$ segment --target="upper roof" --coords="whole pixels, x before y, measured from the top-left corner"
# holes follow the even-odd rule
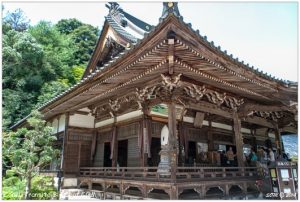
[[[109,13],[105,17],[105,21],[99,38],[95,49],[93,53],[90,61],[83,75],[83,78],[97,69],[97,66],[100,66],[111,59],[109,56],[113,56],[119,53],[124,50],[124,48],[129,47],[133,44],[137,43],[137,41],[143,38],[145,33],[147,33],[151,30],[153,26],[131,15],[123,10],[117,2],[111,2],[105,5],[109,9]],[[123,48],[117,48],[119,49],[110,48],[111,44],[115,42]],[[106,42],[106,46],[102,45]],[[110,52],[116,52],[113,54]]]
[[[266,95],[279,100],[282,95],[296,102],[298,97],[293,93],[297,92],[297,82],[282,81],[245,64],[237,58],[235,59],[232,55],[228,55],[226,51],[222,51],[220,47],[216,47],[213,42],[207,41],[207,36],[201,36],[198,30],[194,30],[190,23],[185,23],[178,10],[177,3],[164,3],[163,13],[157,26],[152,26],[130,15],[121,9],[117,3],[111,3],[107,6],[109,9],[109,13],[104,24],[101,35],[98,41],[94,52],[83,78],[76,84],[67,90],[41,106],[38,110],[54,115],[60,107],[56,107],[65,102],[72,102],[70,98],[83,96],[77,102],[91,98],[95,99],[95,93],[101,92],[95,88],[103,84],[101,91],[105,91],[105,94],[112,91],[106,89],[108,80],[116,77],[116,84],[109,88],[114,89],[119,85],[124,87],[124,81],[117,79],[118,76],[125,74],[129,66],[133,66],[147,57],[151,60],[153,54],[159,47],[163,48],[162,42],[157,46],[151,45],[152,50],[143,57],[140,50],[145,48],[145,44],[149,43],[153,44],[154,36],[164,31],[170,30],[172,26],[177,26],[178,34],[182,34],[187,33],[190,38],[185,40],[191,39],[189,47],[180,40],[175,41],[178,45],[184,47],[193,57],[191,61],[198,60],[205,61],[207,65],[214,66],[209,74],[204,74],[214,82],[219,81],[209,75],[217,70],[225,77],[231,75],[230,79],[234,79],[238,81],[232,81],[233,85],[229,83],[229,87],[236,86],[240,89],[248,81],[251,85],[251,92],[258,92],[261,94],[271,88],[275,92],[281,92]],[[97,67],[98,59],[104,58],[103,53],[107,55],[109,51],[104,51],[105,43],[111,43],[106,37],[114,37],[114,41],[124,47],[101,67]],[[194,49],[202,50],[204,49],[209,52],[209,55],[201,55]],[[177,61],[178,65],[186,65],[181,63],[181,61]],[[108,34],[111,31],[118,36]],[[147,61],[142,65],[151,65]],[[122,68],[126,68],[118,72],[115,71]],[[12,127],[18,126],[21,121],[16,124]],[[161,59],[164,55],[158,54]],[[134,54],[136,58],[129,57]],[[240,87],[234,83],[239,82]],[[125,45],[126,41],[129,45]],[[164,52],[166,50],[160,49]]]

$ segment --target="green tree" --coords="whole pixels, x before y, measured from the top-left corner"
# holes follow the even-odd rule
[[[25,192],[25,181],[23,180],[10,170],[8,170],[5,177],[3,177],[2,184],[2,199],[5,200],[21,200],[24,198]],[[32,199],[37,200],[57,199],[58,195],[58,191],[54,186],[53,181],[53,177],[45,176],[36,176],[32,178],[32,186],[31,193]]]
[[[5,21],[3,25],[2,55],[3,75],[3,129],[7,130],[10,126],[28,115],[33,108],[47,100],[48,100],[60,93],[68,87],[80,80],[87,62],[94,48],[97,38],[97,29],[90,25],[85,24],[75,19],[62,20],[55,25],[45,21],[41,21],[37,25],[24,29],[20,32],[18,26],[21,27],[20,22],[27,22],[24,13],[19,10],[21,20],[9,20],[17,17],[5,16]]]
[[[3,155],[9,159],[12,165],[11,170],[16,173],[20,176],[24,178],[26,183],[25,187],[25,199],[30,199],[31,187],[32,178],[38,174],[38,169],[42,168],[50,163],[53,158],[57,157],[60,151],[51,147],[56,139],[56,137],[52,135],[52,127],[46,126],[46,122],[42,119],[42,115],[37,111],[32,111],[31,116],[28,120],[29,128],[32,129],[22,128],[19,129],[15,132],[11,132],[7,134],[3,137]]]
[[[7,32],[3,37],[2,45],[3,77],[2,83],[3,89],[3,123],[4,129],[29,114],[36,101],[43,83],[55,79],[56,75],[49,65],[46,64],[45,59],[45,54],[42,46],[27,32],[18,32],[12,29]]]
[[[57,95],[61,93],[67,89],[69,87],[68,82],[69,81],[60,80],[62,81],[57,80],[59,81],[54,81],[47,83],[44,84],[41,90],[41,94],[39,95],[37,105],[40,105],[51,99]]]
[[[59,21],[57,21],[59,22],[55,25],[57,29],[60,33],[68,35],[72,33],[74,30],[83,25],[85,24],[81,22],[74,18],[70,18],[72,19],[63,19]]]
[[[62,34],[49,22],[41,21],[36,26],[29,28],[29,33],[36,39],[38,43],[42,45],[45,53],[46,63],[55,73],[56,77],[55,79],[61,79],[66,77],[66,74],[71,67],[76,63],[74,55],[76,48],[75,44],[72,42],[71,38],[67,36]]]
[[[30,20],[28,20],[28,19],[24,13],[21,9],[18,9],[12,12],[8,12],[4,18],[3,19],[3,23],[10,26],[13,29],[17,31],[25,31],[29,26]]]
[[[71,34],[71,38],[74,42],[76,47],[75,56],[78,62],[78,64],[86,64],[89,60],[93,51],[98,37],[97,36],[98,29],[90,25],[85,25],[81,26],[74,30]]]
[[[96,28],[91,25],[83,23],[74,18],[72,19],[65,19],[61,20],[55,25],[58,31],[63,34],[70,36],[72,41],[75,45],[75,53],[76,64],[79,65],[86,64],[90,58],[96,44],[96,43],[98,36],[98,28]]]

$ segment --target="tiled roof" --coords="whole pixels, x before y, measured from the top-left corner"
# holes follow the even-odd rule
[[[131,53],[141,42],[146,41],[165,20],[168,16],[173,14],[174,9],[170,9],[169,14],[162,18],[160,18],[158,25],[152,26],[149,32],[144,32],[144,38],[140,39],[133,36],[127,32],[117,23],[115,21],[109,14],[106,19],[114,29],[129,40],[133,42],[133,45],[129,48],[127,48],[109,61],[101,67],[95,71],[83,78],[74,85],[65,91],[43,104],[38,107],[38,111],[42,109],[48,105],[58,100],[62,97],[71,92],[77,88],[83,85],[90,80],[101,73],[106,69],[113,65],[115,63],[122,60],[125,56]],[[193,30],[191,23],[185,23],[182,16],[174,15],[177,17],[180,23],[188,27],[189,30],[193,32],[203,41],[209,46],[214,49],[228,58],[233,62],[244,68],[253,72],[263,78],[273,81],[278,82],[288,87],[296,87],[298,84],[298,82],[294,82],[287,80],[283,80],[275,77],[265,72],[261,71],[257,68],[256,69],[243,61],[239,60],[239,58],[235,58],[232,54],[229,55],[226,50],[222,50],[220,46],[216,46],[213,41],[208,41],[206,36],[202,36],[199,30]],[[14,128],[27,119],[31,115],[29,115],[24,118],[12,126],[11,128]]]

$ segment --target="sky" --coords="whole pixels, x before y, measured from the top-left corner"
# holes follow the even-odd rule
[[[209,41],[214,41],[215,46],[221,46],[221,50],[227,50],[227,54],[233,54],[234,58],[238,57],[241,60],[271,75],[284,80],[298,81],[298,2],[270,2],[266,3],[233,2],[229,3],[221,2],[178,2],[179,10],[186,23],[191,23],[194,30],[199,29],[201,36],[206,35]],[[104,21],[104,17],[108,12],[104,2],[43,2],[1,2],[4,6],[3,15],[8,11],[12,11],[18,8],[22,9],[30,20],[33,26],[41,20],[46,20],[56,24],[60,19],[75,18],[81,21],[102,28]],[[127,12],[140,19],[152,25],[157,25],[162,11],[162,3],[158,2],[149,2],[145,3],[137,2],[120,2],[120,6]]]

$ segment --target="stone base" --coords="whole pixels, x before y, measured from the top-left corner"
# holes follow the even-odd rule
[[[77,188],[78,183],[78,179],[76,178],[63,178],[63,182],[62,187],[65,188]]]
[[[169,148],[165,147],[163,147],[159,154],[160,154],[160,164],[159,162],[157,173],[158,173],[162,176],[169,176],[171,175],[172,165],[176,164],[176,150],[170,150]]]

